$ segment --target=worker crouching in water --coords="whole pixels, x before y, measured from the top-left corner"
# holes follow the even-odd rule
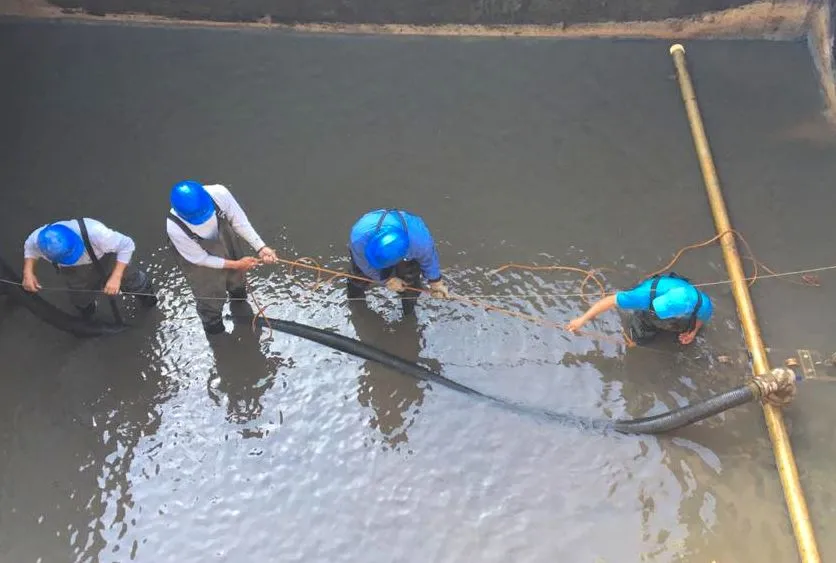
[[[84,319],[91,319],[97,308],[96,293],[101,290],[108,295],[115,295],[122,291],[141,294],[136,297],[143,306],[152,307],[158,303],[148,274],[130,263],[135,249],[134,241],[130,237],[109,228],[99,221],[88,218],[60,221],[40,227],[30,234],[24,244],[23,287],[26,291],[36,292],[42,288],[35,272],[35,263],[42,258],[51,262],[70,290],[70,300]]]
[[[198,314],[208,335],[225,332],[221,314],[227,295],[234,299],[246,299],[245,272],[262,262],[269,264],[275,263],[277,257],[273,249],[267,247],[250,223],[246,214],[228,189],[221,185],[204,186],[196,181],[186,180],[173,185],[170,198],[172,208],[167,218],[167,235],[175,251],[175,256],[189,283],[195,298]],[[259,258],[248,256],[244,249],[244,240],[255,250]]]
[[[576,332],[587,322],[595,318],[602,313],[615,307],[632,312],[629,324],[629,337],[638,344],[647,344],[661,331],[678,333],[678,339],[681,344],[686,345],[691,343],[702,326],[710,320],[713,308],[710,298],[691,284],[688,280],[672,273],[658,275],[644,281],[632,289],[618,292],[614,295],[608,296],[595,303],[584,315],[571,321],[566,329]]]
[[[431,233],[421,218],[405,211],[394,209],[380,209],[364,214],[352,227],[349,243],[352,275],[367,278],[385,286],[400,295],[404,316],[413,314],[419,291],[414,291],[422,288],[422,276],[428,280],[432,297],[445,298],[449,296],[449,291],[442,277],[438,255]],[[349,278],[347,291],[349,299],[365,298],[365,291],[371,284],[365,281]]]

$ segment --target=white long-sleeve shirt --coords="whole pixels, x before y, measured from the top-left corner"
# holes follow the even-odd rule
[[[234,231],[240,235],[256,252],[266,245],[250,223],[245,213],[234,197],[224,185],[206,185],[205,188],[215,201],[221,211],[225,213]],[[218,269],[224,268],[224,258],[209,254],[178,225],[169,218],[166,222],[167,233],[172,243],[177,250],[186,260],[195,265]],[[193,225],[177,214],[175,210],[171,208],[170,212],[180,217],[195,234],[207,240],[215,240],[219,237],[218,222],[215,214],[207,221],[200,225]]]
[[[129,237],[117,231],[111,229],[99,221],[88,218],[83,218],[87,229],[90,242],[96,257],[100,259],[104,254],[115,253],[117,261],[128,264],[135,249],[134,241]],[[41,259],[47,259],[38,246],[37,240],[40,233],[47,225],[43,225],[31,233],[24,242],[24,258]],[[62,220],[53,224],[64,225],[81,236],[80,230],[76,220]],[[91,264],[92,260],[85,249],[81,256],[73,266]]]

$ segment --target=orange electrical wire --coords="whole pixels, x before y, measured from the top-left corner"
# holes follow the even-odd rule
[[[768,267],[755,256],[748,242],[742,234],[734,230],[729,230],[697,243],[686,246],[677,251],[672,259],[662,268],[643,277],[642,281],[670,270],[687,251],[707,247],[729,233],[740,239],[747,254],[744,258],[752,262],[754,269],[752,275],[748,279],[750,287],[758,278],[760,268],[774,276],[779,276],[776,272]],[[308,289],[315,291],[339,278],[353,279],[367,283],[375,283],[374,280],[343,271],[326,268],[313,258],[303,257],[296,260],[277,258],[278,263],[288,266],[291,276],[297,268],[316,272],[316,280]],[[604,284],[598,276],[599,272],[612,269],[597,268],[589,269],[567,266],[545,266],[510,263],[495,269],[490,273],[496,274],[508,269],[517,269],[529,271],[566,271],[585,275],[581,283],[580,297],[588,304],[592,304],[585,288],[593,281],[598,289],[599,299],[612,294],[606,291]],[[449,299],[481,308],[489,312],[495,312],[551,328],[566,330],[565,324],[555,322],[543,317],[515,311],[466,297],[450,294]],[[592,331],[578,331],[574,334],[590,336],[600,340],[604,340],[626,344],[628,348],[636,345],[622,329],[622,337],[618,338],[608,334]],[[819,285],[816,277],[802,276],[802,282],[791,282],[809,286]],[[253,320],[253,329],[258,315],[266,318],[264,312],[267,306],[261,306],[254,294],[253,297],[258,312]],[[407,286],[406,290],[421,293],[432,294],[432,290]],[[711,282],[695,284],[695,286],[710,285]],[[328,279],[323,279],[323,274],[329,275]]]

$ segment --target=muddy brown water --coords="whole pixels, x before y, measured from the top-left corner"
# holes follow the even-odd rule
[[[133,236],[164,297],[158,311],[134,319],[136,329],[109,339],[78,340],[53,330],[16,307],[3,303],[0,331],[3,387],[0,403],[0,561],[31,561],[792,561],[797,557],[769,444],[758,407],[743,407],[667,437],[614,436],[543,422],[496,408],[295,338],[229,325],[230,336],[210,346],[194,313],[191,295],[163,246],[167,187],[183,176],[224,183],[233,189],[262,235],[286,256],[312,256],[331,266],[345,267],[345,239],[354,219],[369,208],[398,205],[423,215],[438,239],[442,261],[454,291],[565,323],[582,308],[577,275],[490,271],[508,262],[608,267],[607,289],[625,286],[665,262],[680,247],[715,234],[666,42],[570,41],[313,36],[249,31],[5,22],[0,25],[2,223],[2,255],[17,260],[28,230],[52,219],[89,214]],[[251,277],[257,294],[273,315],[342,332],[436,369],[469,386],[524,402],[593,418],[643,416],[684,404],[739,383],[747,367],[729,287],[710,288],[717,316],[695,346],[684,349],[671,342],[627,352],[611,342],[576,337],[457,303],[421,302],[416,320],[405,321],[383,291],[369,298],[369,310],[345,303],[340,283],[312,293],[281,269],[263,267]],[[836,166],[833,136],[824,125],[812,66],[805,44],[729,42],[686,45],[732,216],[761,259],[780,271],[836,264],[830,243]],[[835,555],[832,467],[835,384],[809,383],[786,413],[824,559]],[[822,271],[820,289],[765,279],[752,290],[768,344],[778,362],[801,346],[832,352],[834,274]],[[687,255],[676,270],[702,282],[724,278],[722,258],[714,247]],[[608,314],[591,328],[618,335],[618,318]],[[44,285],[56,285],[47,268],[41,268]]]

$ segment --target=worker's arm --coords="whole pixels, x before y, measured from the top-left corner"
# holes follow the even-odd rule
[[[697,318],[694,329],[680,334],[678,338],[679,338],[680,343],[686,345],[692,342],[701,328],[710,320],[713,313],[713,305],[709,296],[701,292],[702,300],[702,305],[697,313]]]
[[[219,185],[213,186],[213,197],[215,197],[218,205],[227,216],[235,232],[245,240],[258,254],[261,259],[266,263],[275,263],[277,258],[275,251],[264,243],[263,239],[261,238],[252,225],[243,209],[226,187]]]
[[[375,282],[379,283],[383,282],[381,274],[382,272],[372,267],[365,258],[365,245],[368,241],[368,237],[362,241],[350,242],[349,245],[350,252],[354,262],[365,276]]]
[[[114,295],[118,294],[121,288],[121,284],[124,273],[128,264],[117,260],[113,269],[103,289],[104,293],[108,295]]]
[[[180,255],[189,262],[195,265],[215,269],[247,270],[258,264],[258,260],[253,257],[247,257],[237,260],[230,260],[207,253],[198,243],[193,240],[175,223],[169,219],[167,222],[167,233],[172,244]]]
[[[439,257],[433,237],[423,221],[418,217],[407,215],[409,224],[410,253],[418,262],[421,268],[423,276],[428,280],[432,296],[438,298],[449,298],[449,290],[442,276]]]
[[[422,224],[417,226],[414,221],[410,226],[409,232],[410,248],[410,253],[419,264],[421,268],[423,276],[431,283],[441,280],[442,276],[440,266],[440,261],[433,237],[427,228]]]
[[[108,227],[99,221],[92,219],[84,219],[91,245],[95,251],[103,255],[112,253],[116,255],[117,262],[127,265],[131,261],[135,248],[135,244],[132,238]]]
[[[614,294],[605,297],[598,301],[581,316],[571,321],[567,326],[567,330],[574,332],[578,330],[589,321],[594,319],[601,314],[616,307],[616,295]]]
[[[37,258],[24,258],[22,283],[24,290],[35,293],[42,288],[34,272],[34,268]]]
[[[115,295],[119,293],[124,273],[135,251],[135,244],[132,238],[108,227],[101,222],[91,219],[84,219],[93,251],[103,254],[116,254],[116,262],[103,288],[104,294]]]
[[[35,265],[38,260],[43,257],[37,245],[37,237],[40,229],[37,229],[28,236],[24,244],[24,261],[22,273],[22,285],[25,290],[31,292],[36,292],[42,288],[35,274]]]
[[[679,334],[678,338],[680,343],[684,345],[690,344],[692,342],[703,325],[703,321],[697,320],[695,324],[695,328],[691,331],[687,331]]]

